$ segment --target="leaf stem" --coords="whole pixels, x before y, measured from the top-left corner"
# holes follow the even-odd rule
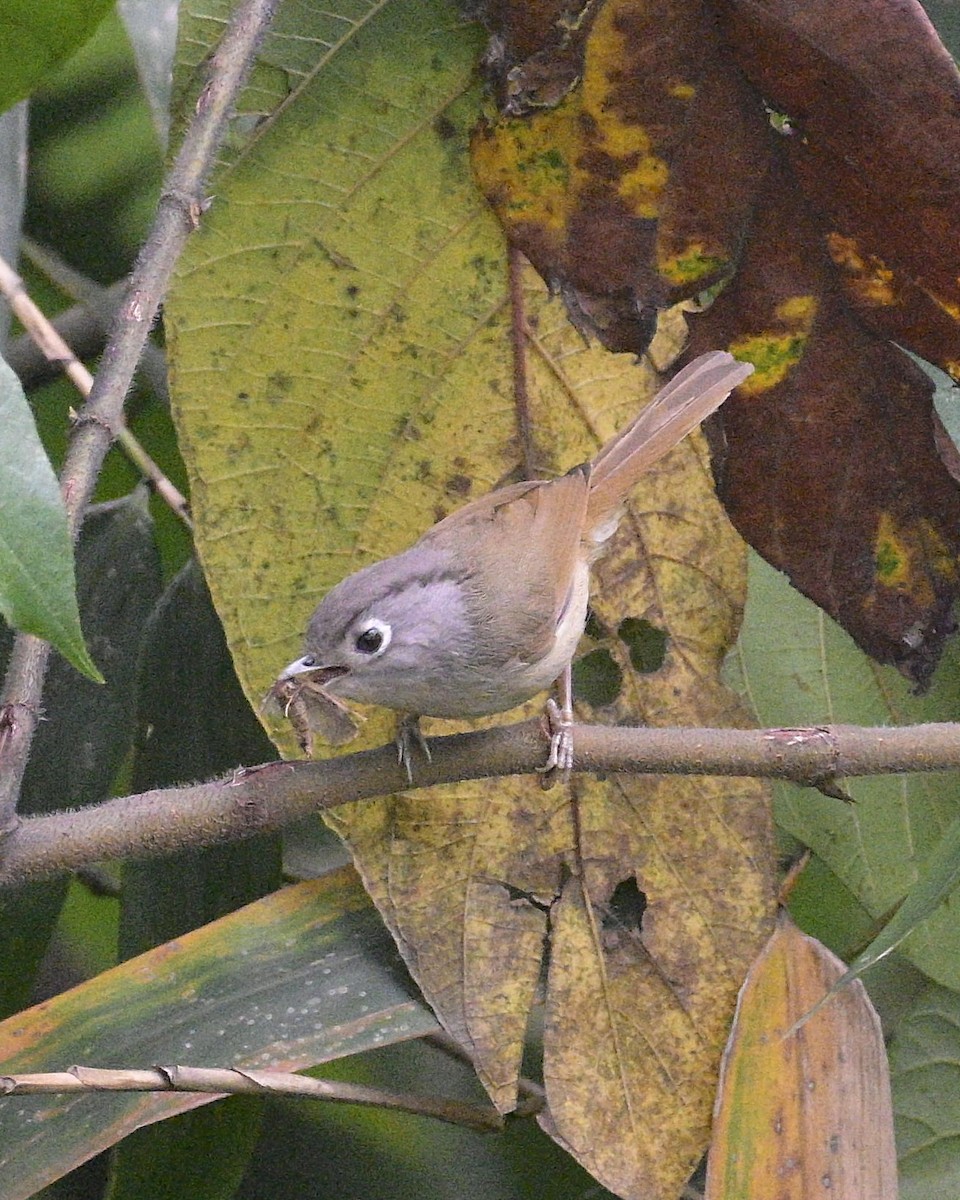
[[[226,843],[281,828],[320,810],[411,788],[393,745],[318,762],[278,762],[236,771],[231,777],[197,785],[159,790],[115,799],[77,811],[25,818],[7,840],[0,870],[0,888],[9,888],[52,877],[104,859],[157,857],[187,848]],[[865,728],[846,725],[764,730],[574,726],[575,770],[606,773],[710,775],[782,778],[818,788],[824,779],[876,774],[941,771],[960,768],[960,727],[945,723],[900,727]],[[430,739],[432,762],[418,762],[414,787],[428,787],[470,779],[532,773],[544,762],[546,742],[540,720]]]

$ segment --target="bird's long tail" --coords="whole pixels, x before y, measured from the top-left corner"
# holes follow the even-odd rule
[[[668,382],[632,423],[613,437],[592,461],[587,516],[587,528],[601,527],[616,517],[626,496],[642,474],[722,404],[732,390],[754,371],[753,364],[737,362],[728,352],[714,351],[701,356],[690,363]],[[602,532],[598,540],[605,540]]]

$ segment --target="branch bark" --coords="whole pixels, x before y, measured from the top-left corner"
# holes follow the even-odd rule
[[[10,888],[53,877],[102,859],[159,857],[185,848],[215,845],[277,830],[308,815],[349,802],[409,790],[405,771],[398,763],[394,744],[321,762],[279,762],[237,771],[229,778],[192,786],[153,791],[112,800],[86,809],[24,819],[2,846],[0,888]],[[678,774],[782,778],[822,789],[845,776],[940,771],[960,768],[960,727],[952,723],[870,728],[840,725],[801,729],[760,730],[575,726],[575,770],[603,773]],[[429,740],[433,761],[416,763],[414,787],[420,788],[485,777],[533,773],[544,762],[546,743],[540,720]]]

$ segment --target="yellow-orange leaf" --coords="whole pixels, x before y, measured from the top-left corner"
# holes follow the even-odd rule
[[[897,1200],[897,1179],[888,1065],[879,1020],[862,984],[855,980],[798,1027],[794,1028],[844,971],[844,964],[815,940],[803,934],[785,915],[746,979],[723,1064],[705,1200],[742,1200],[752,1198],[799,1200],[829,1196],[831,1200]]]

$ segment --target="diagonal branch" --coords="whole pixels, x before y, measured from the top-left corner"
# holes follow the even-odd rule
[[[75,811],[26,818],[6,841],[0,867],[0,889],[53,877],[101,859],[157,857],[187,848],[221,844],[276,830],[318,811],[353,801],[409,790],[405,769],[398,764],[395,746],[391,745],[319,762],[279,762],[235,772],[232,777],[198,785],[145,792]],[[960,768],[960,728],[952,723],[870,728],[837,725],[806,729],[763,730],[574,726],[577,771],[736,776],[782,778],[816,787],[846,776],[947,770]],[[479,778],[534,773],[544,760],[547,748],[540,720],[430,739],[432,761],[416,763],[415,788]]]
[[[227,127],[227,120],[280,0],[240,0],[210,61],[208,82],[201,93],[180,150],[161,193],[154,225],[132,274],[124,302],[119,309],[91,393],[75,424],[61,478],[61,486],[72,535],[76,537],[107,451],[122,427],[123,404],[139,359],[178,258],[190,233],[197,227],[205,202],[204,185]],[[0,701],[0,721],[4,734],[0,757],[0,837],[17,827],[16,805],[33,737],[40,717],[42,690],[49,650],[48,644],[31,635],[19,634],[15,640]]]

